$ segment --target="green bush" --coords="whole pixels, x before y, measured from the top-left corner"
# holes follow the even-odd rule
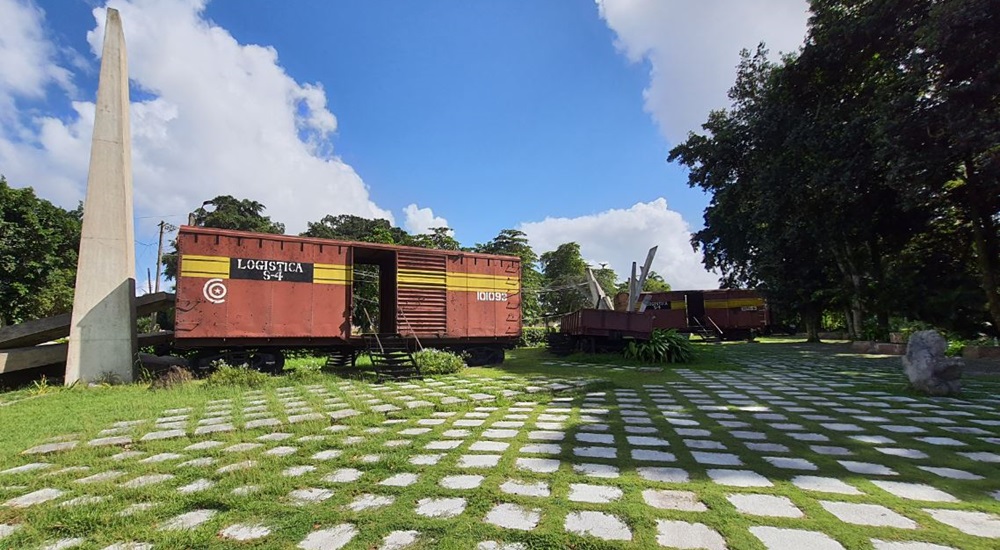
[[[428,375],[441,374],[451,374],[459,371],[466,366],[464,358],[460,355],[446,351],[430,348],[426,348],[413,354],[414,359],[422,374]]]
[[[521,335],[517,343],[517,347],[522,348],[535,347],[539,347],[545,344],[548,331],[545,327],[522,327]]]
[[[231,366],[222,361],[217,361],[212,363],[213,371],[206,379],[206,384],[212,386],[231,386],[254,387],[267,384],[270,379],[269,375],[249,368],[245,365]]]
[[[681,334],[674,330],[655,329],[648,341],[633,341],[628,344],[623,352],[624,356],[629,359],[633,359],[646,363],[687,363],[693,358],[694,352],[693,347],[686,334]]]

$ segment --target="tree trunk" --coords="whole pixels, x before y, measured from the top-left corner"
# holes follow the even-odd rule
[[[850,309],[845,307],[843,310],[843,312],[845,319],[845,323],[847,328],[848,338],[851,340],[859,340],[859,334],[858,327],[854,324],[854,320],[851,314]]]
[[[992,321],[994,335],[1000,335],[1000,230],[995,219],[996,214],[982,200],[990,196],[988,186],[981,186],[979,179],[974,171],[973,161],[965,161],[965,182],[967,187],[971,189],[962,194],[972,231],[973,245],[982,287],[986,294],[988,311]]]
[[[819,309],[811,306],[803,309],[801,313],[806,330],[807,342],[814,343],[819,343],[820,339],[818,334],[821,323],[821,319],[822,315]]]

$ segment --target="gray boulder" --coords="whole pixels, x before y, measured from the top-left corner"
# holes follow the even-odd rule
[[[948,342],[935,330],[918,331],[910,337],[905,354],[902,359],[904,370],[912,387],[929,395],[936,396],[947,396],[960,394],[961,388],[961,378],[963,363],[961,359],[944,356]]]

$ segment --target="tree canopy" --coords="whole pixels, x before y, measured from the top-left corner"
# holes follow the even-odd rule
[[[32,188],[13,189],[0,174],[0,288],[0,326],[68,312],[72,309],[82,217],[82,207],[68,211],[36,196]]]
[[[1000,193],[1000,15],[993,0],[814,0],[806,43],[799,53],[771,63],[763,46],[743,54],[731,95],[732,108],[711,113],[701,129],[670,151],[669,159],[689,167],[689,184],[712,193],[703,228],[694,235],[693,243],[704,252],[705,266],[721,271],[725,287],[760,287],[776,307],[796,312],[814,337],[823,311],[841,311],[853,336],[860,337],[873,325],[876,332],[887,332],[890,315],[917,318],[962,331],[990,330],[982,321],[991,317],[993,332],[1000,324]],[[954,300],[952,307],[926,307]],[[962,320],[951,313],[962,310]]]

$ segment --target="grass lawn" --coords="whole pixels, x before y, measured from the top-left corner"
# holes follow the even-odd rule
[[[139,385],[0,393],[0,476],[0,548],[40,548],[63,540],[61,548],[102,549],[129,542],[149,544],[151,548],[516,548],[549,549],[704,547],[709,548],[987,549],[1000,547],[1000,386],[988,379],[970,379],[963,399],[930,399],[906,391],[896,359],[843,354],[843,347],[806,345],[786,339],[752,344],[698,345],[695,363],[651,369],[612,355],[553,358],[539,349],[513,350],[504,365],[406,383],[377,383],[307,372],[316,362],[305,358],[289,362],[297,374],[269,379],[258,387],[211,386],[202,382],[154,392]],[[71,449],[25,454],[52,443]]]

